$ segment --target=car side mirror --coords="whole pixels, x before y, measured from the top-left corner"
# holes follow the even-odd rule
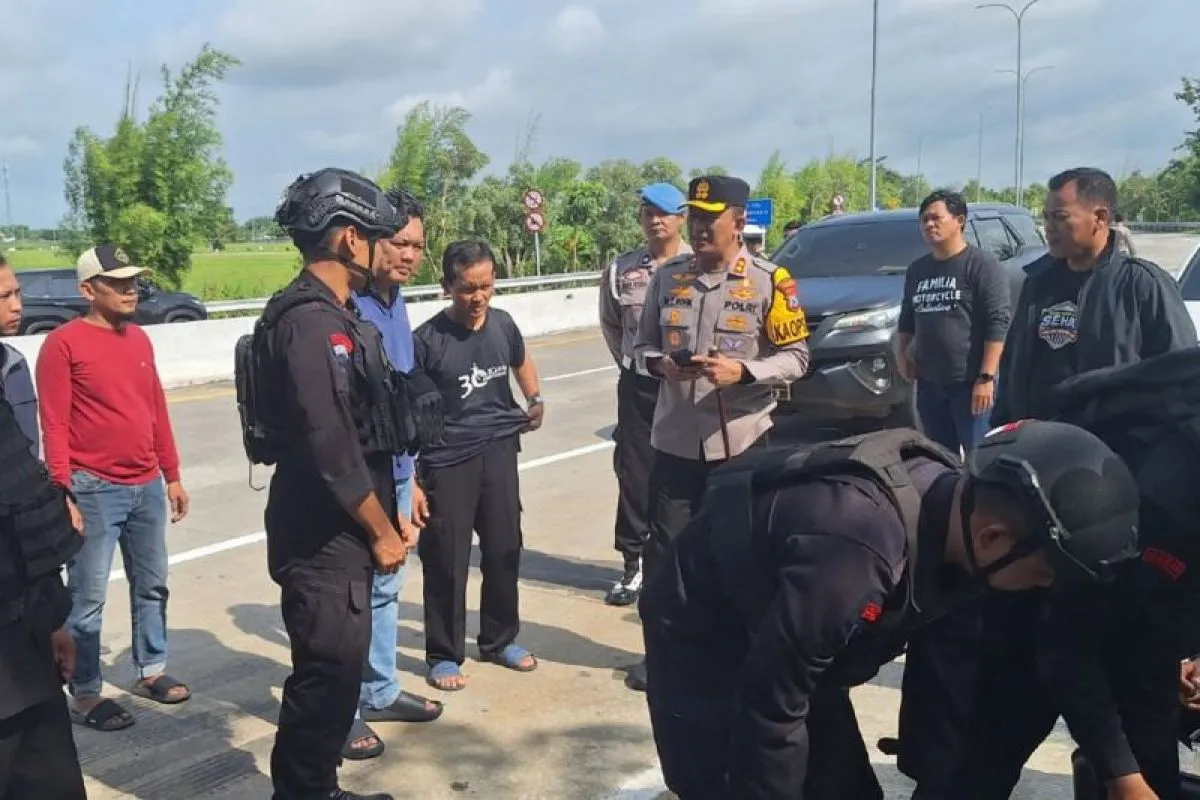
[[[1011,244],[1004,244],[997,247],[996,255],[999,260],[1008,260],[1014,257],[1017,253],[1016,249]]]

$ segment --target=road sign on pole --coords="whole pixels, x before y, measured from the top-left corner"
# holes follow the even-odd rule
[[[529,211],[539,211],[544,201],[542,193],[536,189],[529,189],[523,194],[522,202],[525,208]]]
[[[544,230],[546,226],[546,220],[544,214],[539,211],[530,211],[525,218],[525,226],[528,231],[532,233],[538,233]]]
[[[773,200],[770,198],[758,198],[748,200],[746,208],[747,215],[746,224],[758,225],[768,229],[773,222]]]

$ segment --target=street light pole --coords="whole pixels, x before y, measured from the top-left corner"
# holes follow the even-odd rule
[[[870,174],[870,185],[869,196],[870,210],[874,211],[877,206],[877,171],[876,148],[876,98],[878,47],[878,28],[879,0],[873,0],[872,49],[871,83],[870,92],[870,142],[869,146]]]
[[[1004,9],[1012,14],[1016,21],[1017,27],[1017,112],[1016,139],[1014,155],[1014,175],[1016,204],[1019,208],[1022,204],[1023,169],[1021,156],[1023,137],[1023,110],[1024,100],[1022,66],[1022,51],[1023,47],[1022,24],[1025,13],[1040,0],[1029,0],[1019,12],[1008,4],[996,3],[988,3],[977,5],[975,9],[996,8]]]
[[[1025,108],[1023,102],[1021,110],[1021,116],[1018,122],[1019,128],[1022,132],[1017,158],[1018,164],[1018,174],[1023,177],[1025,148],[1024,125]],[[1022,98],[1025,96],[1029,79],[1035,74],[1041,71],[1055,69],[1054,65],[1042,65],[1026,72],[1020,82]],[[1023,191],[1017,195],[1017,204],[1020,205],[1023,198]],[[1012,73],[1014,70],[1002,69],[996,71],[1003,73]]]
[[[984,124],[984,120],[987,110],[979,112],[978,148],[977,153],[977,168],[976,177],[977,185],[975,201],[977,203],[981,202],[982,184],[983,150]]]

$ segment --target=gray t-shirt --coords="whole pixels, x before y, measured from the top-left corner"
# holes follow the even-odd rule
[[[942,262],[930,254],[915,260],[907,270],[904,293],[898,325],[899,333],[913,335],[913,354],[917,375],[920,379],[943,385],[974,380],[980,370],[984,342],[1003,342],[1010,322],[1010,293],[1008,275],[995,257],[982,249],[969,244],[962,252]]]

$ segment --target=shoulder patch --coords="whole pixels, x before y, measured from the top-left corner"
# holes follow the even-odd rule
[[[766,334],[769,341],[776,347],[788,346],[806,340],[810,335],[805,315],[799,295],[798,286],[786,268],[775,266],[771,275],[772,295],[767,317]]]
[[[329,345],[335,357],[342,358],[348,357],[354,351],[354,344],[351,338],[345,333],[339,332],[329,335]]]

